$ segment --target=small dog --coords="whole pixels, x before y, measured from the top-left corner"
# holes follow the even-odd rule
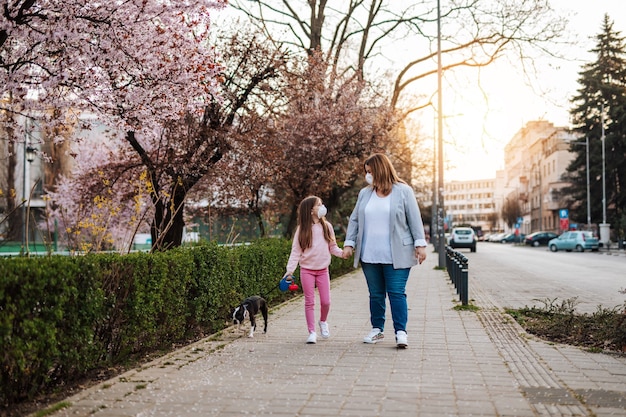
[[[268,307],[265,299],[259,296],[252,296],[247,298],[237,307],[235,309],[233,313],[233,323],[240,326],[246,318],[249,318],[251,324],[251,328],[248,337],[253,338],[256,327],[255,315],[260,311],[264,320],[264,333],[267,333],[268,313]]]

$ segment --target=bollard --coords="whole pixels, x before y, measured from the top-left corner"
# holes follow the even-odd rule
[[[458,292],[461,301],[463,305],[467,304],[466,296],[467,280],[468,275],[467,266],[467,259],[463,255],[459,254],[457,256],[458,267],[457,276],[457,284]]]
[[[446,245],[446,267],[451,281],[455,287],[456,291],[460,298],[462,305],[467,305],[469,297],[468,278],[468,259],[459,252],[454,250],[450,247]]]

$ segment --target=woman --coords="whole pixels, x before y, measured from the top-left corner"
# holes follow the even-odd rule
[[[408,316],[408,309],[406,297],[406,285],[411,267],[426,260],[426,243],[424,229],[416,199],[412,188],[399,178],[388,157],[384,154],[376,153],[364,161],[365,179],[369,185],[360,191],[356,204],[350,217],[344,247],[344,254],[346,258],[354,253],[354,268],[360,261],[367,283],[370,296],[370,318],[372,330],[364,339],[364,343],[376,343],[384,338],[386,298],[389,297],[397,346],[405,349],[408,345],[406,327]]]

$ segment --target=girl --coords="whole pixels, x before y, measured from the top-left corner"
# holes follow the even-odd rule
[[[330,334],[327,319],[330,307],[330,279],[328,267],[331,261],[331,254],[343,258],[343,251],[338,247],[332,226],[325,218],[327,211],[320,198],[313,196],[308,196],[300,204],[298,210],[298,225],[294,235],[290,256],[287,264],[285,277],[293,275],[299,263],[300,267],[300,277],[305,299],[305,314],[309,335],[306,343],[315,344],[317,340],[317,335],[315,331],[315,287],[318,288],[321,309],[319,325],[322,338],[328,338]]]

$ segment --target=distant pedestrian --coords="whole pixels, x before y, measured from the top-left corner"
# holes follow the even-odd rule
[[[294,235],[289,259],[287,264],[285,277],[293,274],[299,263],[300,267],[300,278],[305,300],[305,316],[309,335],[306,343],[314,345],[317,341],[317,334],[315,330],[315,287],[318,288],[320,303],[320,318],[319,323],[320,333],[323,338],[328,338],[330,334],[327,318],[329,313],[331,302],[329,266],[331,262],[331,254],[341,258],[345,254],[338,246],[336,242],[333,227],[325,218],[327,210],[320,198],[315,196],[309,196],[302,200],[298,209],[298,225]]]
[[[384,338],[384,332],[386,308],[386,298],[389,298],[397,346],[404,349],[409,345],[406,329],[408,317],[408,307],[406,297],[406,287],[411,267],[426,260],[426,243],[422,219],[413,189],[399,177],[387,156],[377,152],[364,161],[365,178],[368,185],[359,192],[358,199],[350,217],[344,247],[344,253],[347,258],[354,253],[354,268],[360,262],[366,279],[369,291],[370,317],[372,329],[364,339],[364,343],[376,343]]]

